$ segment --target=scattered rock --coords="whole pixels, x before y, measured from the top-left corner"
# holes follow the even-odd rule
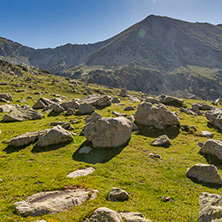
[[[162,146],[167,148],[168,147],[171,145],[171,142],[167,135],[162,135],[158,137],[157,138],[149,144],[153,145],[151,146]]]
[[[208,131],[202,131],[201,130],[200,135],[204,137],[208,137],[213,138],[214,134]]]
[[[94,95],[90,95],[83,98],[79,101],[81,105],[85,103],[96,107],[97,108],[106,107],[111,105],[111,97],[106,95],[102,95],[92,94]]]
[[[78,152],[80,154],[89,154],[92,150],[92,148],[88,146],[85,146],[81,148]]]
[[[163,195],[162,198],[163,201],[165,202],[172,201],[171,197]]]
[[[199,199],[199,213],[198,222],[220,222],[222,217],[222,196],[217,194],[212,194],[205,192],[203,193],[202,193]]]
[[[208,105],[204,103],[196,103],[192,104],[192,108],[194,106],[198,106],[199,108],[199,110],[210,110],[214,108],[213,106]]]
[[[60,144],[69,142],[73,141],[73,137],[71,133],[64,129],[59,125],[58,125],[49,130],[49,132],[44,135],[40,137],[36,144],[37,147],[44,147],[52,145]]]
[[[171,105],[173,106],[180,107],[182,106],[184,101],[183,100],[172,96],[166,95],[160,95],[158,98],[161,104],[162,103],[166,105]]]
[[[159,99],[152,97],[148,97],[145,99],[145,103],[146,102],[154,104],[158,104],[159,103]]]
[[[51,106],[53,107],[52,108],[48,115],[49,116],[55,116],[60,114],[66,110],[61,106],[59,104],[55,104]]]
[[[151,220],[146,219],[141,213],[137,212],[121,212],[120,214],[122,218],[123,218],[125,222],[151,222]]]
[[[113,189],[112,187],[109,193],[109,199],[111,202],[120,201],[125,201],[129,199],[129,197],[128,193],[124,190],[123,190],[120,188],[113,187]]]
[[[121,116],[126,117],[127,115],[128,114],[124,114],[114,111],[113,110],[112,114],[118,117],[119,116]]]
[[[119,96],[123,97],[127,97],[128,95],[127,94],[127,90],[125,89],[121,89]]]
[[[46,98],[42,97],[43,98],[38,99],[38,101],[34,104],[32,108],[35,109],[42,109],[50,105],[55,104],[54,102]]]
[[[122,218],[121,218],[120,214],[119,214],[116,212],[108,208],[104,207],[99,207],[101,208],[97,208],[94,212],[89,218],[84,221],[85,222],[123,222]]]
[[[180,107],[180,111],[190,115],[197,116],[197,113],[188,108]]]
[[[83,104],[82,104],[79,106],[78,113],[82,115],[90,114],[94,112],[96,108],[96,107],[93,106],[89,104],[85,103]]]
[[[0,99],[3,99],[7,101],[12,101],[12,98],[11,94],[7,93],[0,93]]]
[[[13,110],[16,110],[17,108],[17,106],[8,104],[3,104],[5,105],[0,105],[0,113],[9,112]]]
[[[61,103],[63,104],[59,104],[66,110],[70,109],[74,109],[74,110],[79,108],[79,104],[80,105],[78,101],[75,99],[72,100],[72,101]]]
[[[74,206],[77,206],[81,204],[86,201],[90,196],[90,199],[94,199],[96,196],[98,192],[97,190],[81,189],[75,188],[77,189],[68,189],[64,191],[55,191],[43,192],[35,194],[29,197],[24,201],[16,202],[14,205],[18,214],[24,217],[29,216],[39,216],[47,214],[55,214],[70,208]]]
[[[93,173],[95,170],[93,167],[88,167],[84,169],[77,170],[68,174],[67,177],[70,178],[74,178],[82,176],[86,176]]]
[[[69,116],[76,114],[75,113],[75,109],[68,108],[66,114],[64,115]]]
[[[114,103],[120,103],[120,101],[118,97],[114,97],[111,102]]]
[[[167,107],[163,105],[156,105],[158,106],[153,105],[150,103],[146,103],[144,102],[139,105],[136,113],[135,114],[135,120],[136,124],[144,125],[147,126],[151,126],[160,129],[164,129],[171,126],[179,126],[180,124],[178,117],[173,113],[169,111]]]
[[[208,164],[203,164],[200,163],[196,164],[192,167],[187,170],[186,175],[188,177],[192,179],[194,179],[200,182],[212,184],[217,185],[222,185],[222,181],[218,173],[217,169],[214,165]]]
[[[127,106],[129,107],[125,107],[124,110],[125,111],[130,111],[135,110],[135,108],[131,106]]]
[[[207,118],[212,125],[222,130],[222,110],[217,108],[215,109],[213,109],[208,112],[205,113],[206,118]]]
[[[221,141],[214,139],[210,139],[201,147],[200,152],[200,153],[207,156],[210,155],[208,156],[213,156],[217,158],[218,160],[222,161],[222,141]]]
[[[198,142],[197,145],[199,148],[203,147],[204,144],[202,142]]]
[[[136,97],[130,96],[129,95],[129,100],[130,100],[134,102],[141,102],[141,100]]]
[[[162,158],[159,154],[149,153],[149,157],[154,158],[162,159]]]
[[[132,131],[132,126],[133,128],[132,122],[127,119],[124,117],[109,118],[101,117],[96,116],[96,117],[90,119],[90,120],[84,127],[83,132],[86,137],[88,141],[92,142],[94,148],[95,147],[105,148],[112,147],[117,147],[125,144],[130,139]]]

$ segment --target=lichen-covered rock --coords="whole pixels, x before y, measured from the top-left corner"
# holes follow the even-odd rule
[[[151,146],[162,146],[167,148],[168,147],[171,145],[171,142],[167,135],[162,135],[158,137],[157,138],[149,144],[153,145]]]
[[[84,126],[83,132],[86,137],[88,141],[92,142],[94,148],[95,147],[106,148],[113,147],[117,147],[123,145],[130,139],[132,131],[133,126],[132,122],[127,119],[124,117],[109,118],[101,117],[94,117],[96,118],[91,118],[88,123]]]
[[[166,106],[162,105],[158,105],[156,106],[149,103],[144,102],[139,105],[136,113],[135,114],[135,120],[136,124],[155,127],[155,128],[162,129],[173,126],[179,126],[180,124],[178,117],[167,108]]]
[[[184,101],[183,100],[172,96],[166,95],[160,95],[158,98],[160,102],[161,103],[162,103],[166,105],[178,106],[178,107],[182,106]]]
[[[69,142],[73,141],[73,137],[71,133],[66,130],[59,125],[58,125],[49,130],[49,132],[44,135],[40,137],[36,144],[37,147],[44,147],[52,145],[60,144]]]
[[[109,193],[109,198],[111,202],[120,201],[125,201],[129,199],[129,194],[124,190],[123,190],[120,188],[113,187],[113,189],[112,187]]]
[[[217,169],[214,165],[208,164],[203,164],[200,163],[196,164],[192,167],[187,170],[186,175],[188,177],[192,179],[194,179],[200,182],[212,184],[217,185],[222,185],[222,181],[218,173]]]
[[[84,221],[85,222],[123,222],[122,218],[121,218],[120,214],[119,214],[116,212],[108,208],[104,207],[99,207],[101,208],[97,208],[91,216]]]
[[[222,129],[222,110],[217,108],[215,109],[213,109],[208,112],[205,113],[206,118],[208,119],[211,124],[220,129]]]
[[[39,98],[37,102],[34,104],[32,108],[35,109],[42,109],[50,105],[54,104],[56,103],[46,98],[42,97],[43,98]]]
[[[85,103],[93,106],[97,108],[110,106],[111,104],[111,97],[106,95],[102,95],[92,94],[94,95],[90,95],[85,97],[80,100],[79,101],[80,104],[84,104]]]
[[[222,196],[217,194],[212,194],[205,192],[203,193],[202,193],[199,199],[199,213],[198,222],[221,222],[222,220]]]
[[[221,141],[214,139],[210,139],[201,147],[200,152],[200,153],[207,156],[208,155],[216,157],[218,160],[222,161],[222,141]]]
[[[120,214],[122,218],[123,218],[125,222],[151,222],[151,220],[145,218],[142,214],[143,213],[135,212],[121,212]]]

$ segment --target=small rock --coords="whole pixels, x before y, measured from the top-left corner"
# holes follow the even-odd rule
[[[70,178],[74,178],[82,176],[86,176],[93,173],[95,170],[93,167],[88,167],[84,169],[77,170],[68,174],[67,177]]]
[[[125,111],[131,111],[136,109],[131,106],[127,106],[129,107],[125,107],[124,110]]]
[[[137,212],[121,212],[120,214],[122,218],[123,218],[125,222],[151,222],[151,221],[145,218],[141,213]]]
[[[157,138],[149,144],[152,144],[150,145],[157,146],[162,146],[167,148],[168,147],[171,145],[171,142],[167,135],[162,135],[158,137]]]
[[[90,114],[94,112],[96,108],[93,106],[89,104],[85,103],[83,104],[82,104],[79,106],[78,113],[82,115]]]
[[[201,130],[200,135],[204,137],[208,137],[213,138],[214,134],[208,131],[202,131]]]
[[[171,197],[163,195],[162,198],[162,199],[164,202],[171,201],[172,201]]]
[[[120,101],[118,97],[114,97],[111,102],[114,103],[120,103]]]
[[[80,154],[89,154],[92,150],[92,148],[88,146],[85,146],[81,148],[78,152]]]
[[[127,115],[128,114],[124,114],[114,111],[111,113],[116,116],[121,116],[126,117]]]
[[[120,201],[125,201],[129,199],[129,197],[128,193],[120,188],[113,187],[110,191],[109,194],[109,198],[111,202]]]
[[[149,153],[149,157],[153,158],[157,158],[162,159],[162,158],[159,154]]]

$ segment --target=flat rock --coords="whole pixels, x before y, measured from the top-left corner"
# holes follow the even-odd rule
[[[127,106],[129,107],[125,107],[124,110],[125,111],[130,111],[135,110],[135,108],[131,106]]]
[[[93,173],[95,170],[93,167],[88,167],[84,169],[80,169],[72,172],[67,175],[68,178],[74,178],[84,176],[86,176]]]
[[[120,201],[125,201],[129,199],[129,194],[124,190],[123,190],[120,188],[113,187],[113,189],[112,187],[109,193],[109,198],[111,202]]]
[[[167,148],[168,147],[171,145],[171,142],[167,135],[162,135],[158,137],[157,138],[149,144],[153,145],[151,146],[162,146]]]
[[[212,194],[205,192],[203,192],[200,197],[199,200],[199,209],[198,222],[221,222],[222,220],[222,196],[217,194]]]
[[[156,106],[149,103],[144,102],[140,104],[139,105],[135,114],[135,120],[136,124],[144,125],[147,126],[151,126],[158,129],[164,129],[168,127],[175,126],[179,126],[180,124],[178,117],[165,106],[163,105],[158,105]]]
[[[97,190],[79,189],[75,189],[71,190],[68,189],[64,191],[55,191],[43,192],[35,194],[29,197],[25,200],[24,201],[16,202],[14,205],[18,214],[24,217],[29,216],[39,216],[47,214],[55,214],[70,208],[74,206],[77,206],[81,204],[86,201],[90,196],[90,199],[94,199],[96,196],[98,192]]]
[[[184,101],[183,100],[172,96],[166,95],[160,95],[158,98],[161,104],[162,103],[166,105],[170,105],[179,107],[182,106]]]
[[[212,184],[217,185],[222,185],[222,181],[218,173],[217,169],[214,165],[208,164],[203,164],[199,163],[197,164],[196,164],[187,170],[186,175],[188,177],[192,179],[194,179],[200,182]]]
[[[214,134],[208,131],[202,131],[201,130],[200,135],[204,137],[208,137],[213,138]]]
[[[45,147],[47,146],[60,144],[69,142],[73,141],[73,137],[71,133],[66,130],[59,125],[58,125],[49,130],[49,132],[44,135],[40,137],[36,144],[37,147]]]
[[[128,142],[131,136],[133,126],[132,122],[127,119],[124,117],[109,118],[101,117],[94,117],[96,118],[91,118],[88,123],[84,126],[83,132],[89,142],[92,142],[93,147],[107,148],[116,147],[123,145]]]
[[[17,108],[17,106],[16,105],[6,104],[2,104],[4,105],[0,105],[0,113],[10,112],[10,111],[18,109]]]
[[[99,207],[101,208],[97,208],[90,217],[85,220],[84,222],[123,222],[122,218],[121,218],[120,214],[117,213],[117,212],[105,207]]]
[[[151,220],[145,218],[142,214],[143,213],[135,212],[120,212],[121,217],[123,218],[125,222],[151,222]]]
[[[159,154],[149,153],[149,157],[154,158],[162,159],[162,158]]]
[[[190,115],[197,116],[197,113],[188,108],[180,107],[180,111]]]
[[[80,105],[85,103],[93,106],[97,108],[110,106],[111,104],[111,97],[106,95],[102,95],[92,94],[94,95],[90,95],[83,98],[79,100]]]
[[[50,130],[41,130],[43,131],[32,132],[28,132],[24,134],[16,136],[16,137],[11,138],[8,142],[9,146],[18,147],[20,147],[28,145],[35,142],[42,136],[48,132]]]
[[[214,139],[211,139],[207,140],[205,144],[201,147],[200,152],[202,154],[207,156],[207,155],[216,157],[218,160],[222,161],[222,141],[221,141]]]

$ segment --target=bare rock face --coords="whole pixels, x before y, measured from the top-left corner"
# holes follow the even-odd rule
[[[51,145],[55,145],[69,142],[73,141],[73,137],[71,133],[66,130],[59,125],[58,125],[54,127],[47,133],[41,137],[39,139],[36,144],[37,147],[46,147]]]
[[[216,157],[218,160],[222,161],[222,141],[221,141],[214,139],[210,139],[201,147],[200,152],[200,153],[207,156],[208,155]]]
[[[19,107],[16,109],[11,111],[4,116],[2,122],[12,122],[28,120],[35,120],[40,119],[44,117],[43,114],[42,114],[35,110],[30,108],[27,106],[22,106],[24,107]]]
[[[179,126],[180,124],[178,117],[167,108],[166,106],[162,105],[158,105],[156,106],[145,102],[138,105],[137,111],[135,114],[135,120],[136,124],[155,127],[155,128],[162,129],[173,126]]]
[[[96,107],[97,108],[109,106],[111,105],[111,97],[106,95],[100,95],[92,94],[94,95],[90,95],[83,98],[79,101],[81,105],[82,104],[85,103]]]
[[[12,98],[11,94],[7,93],[0,93],[0,99],[3,99],[7,101],[12,101]]]
[[[55,104],[56,103],[46,98],[42,97],[43,98],[38,99],[38,101],[34,104],[32,108],[35,109],[42,109],[50,105]]]
[[[81,204],[86,201],[90,196],[90,199],[94,199],[96,196],[98,192],[97,190],[79,189],[73,189],[75,190],[55,191],[43,192],[35,194],[29,197],[24,201],[16,202],[14,205],[18,214],[24,217],[29,216],[39,216],[47,214],[55,214],[70,208],[74,206],[77,206]]]
[[[203,193],[202,193],[199,199],[199,213],[198,222],[221,222],[222,220],[222,196],[217,194],[212,194],[205,192]]]
[[[129,199],[129,194],[124,190],[123,190],[120,188],[113,187],[110,191],[109,194],[109,198],[111,202],[120,201],[125,201]]]
[[[36,141],[42,136],[48,132],[50,130],[44,130],[35,132],[30,132],[14,137],[8,141],[9,146],[19,147],[28,145],[35,142]]]
[[[162,135],[158,137],[157,138],[149,144],[153,145],[151,146],[162,146],[167,148],[168,147],[171,145],[171,142],[167,135]]]
[[[104,222],[102,221],[107,222],[105,221],[110,222],[123,222],[122,218],[121,218],[120,214],[119,214],[116,212],[108,208],[104,207],[99,207],[101,208],[96,209],[92,215],[87,219],[83,222]]]
[[[184,101],[183,100],[172,96],[164,95],[160,95],[158,99],[159,99],[160,103],[162,103],[166,105],[170,105],[179,107],[182,106]]]
[[[207,164],[203,164],[200,163],[196,164],[192,167],[187,170],[186,175],[188,177],[192,179],[194,179],[200,182],[212,184],[217,185],[222,185],[222,181],[218,173],[217,168],[213,165]]]
[[[93,146],[93,147],[108,148],[113,147],[117,147],[123,145],[130,139],[132,131],[133,126],[132,122],[127,119],[125,117],[121,117],[111,118],[99,117],[95,117],[90,119],[90,120],[84,127],[83,132],[86,137],[88,141],[92,142]]]
[[[120,214],[122,218],[123,218],[125,222],[151,222],[151,220],[145,218],[142,214],[143,213],[135,212],[121,212]]]
[[[206,113],[205,114],[206,118],[208,119],[211,124],[220,129],[222,129],[222,110],[217,108],[215,109],[213,109]]]

